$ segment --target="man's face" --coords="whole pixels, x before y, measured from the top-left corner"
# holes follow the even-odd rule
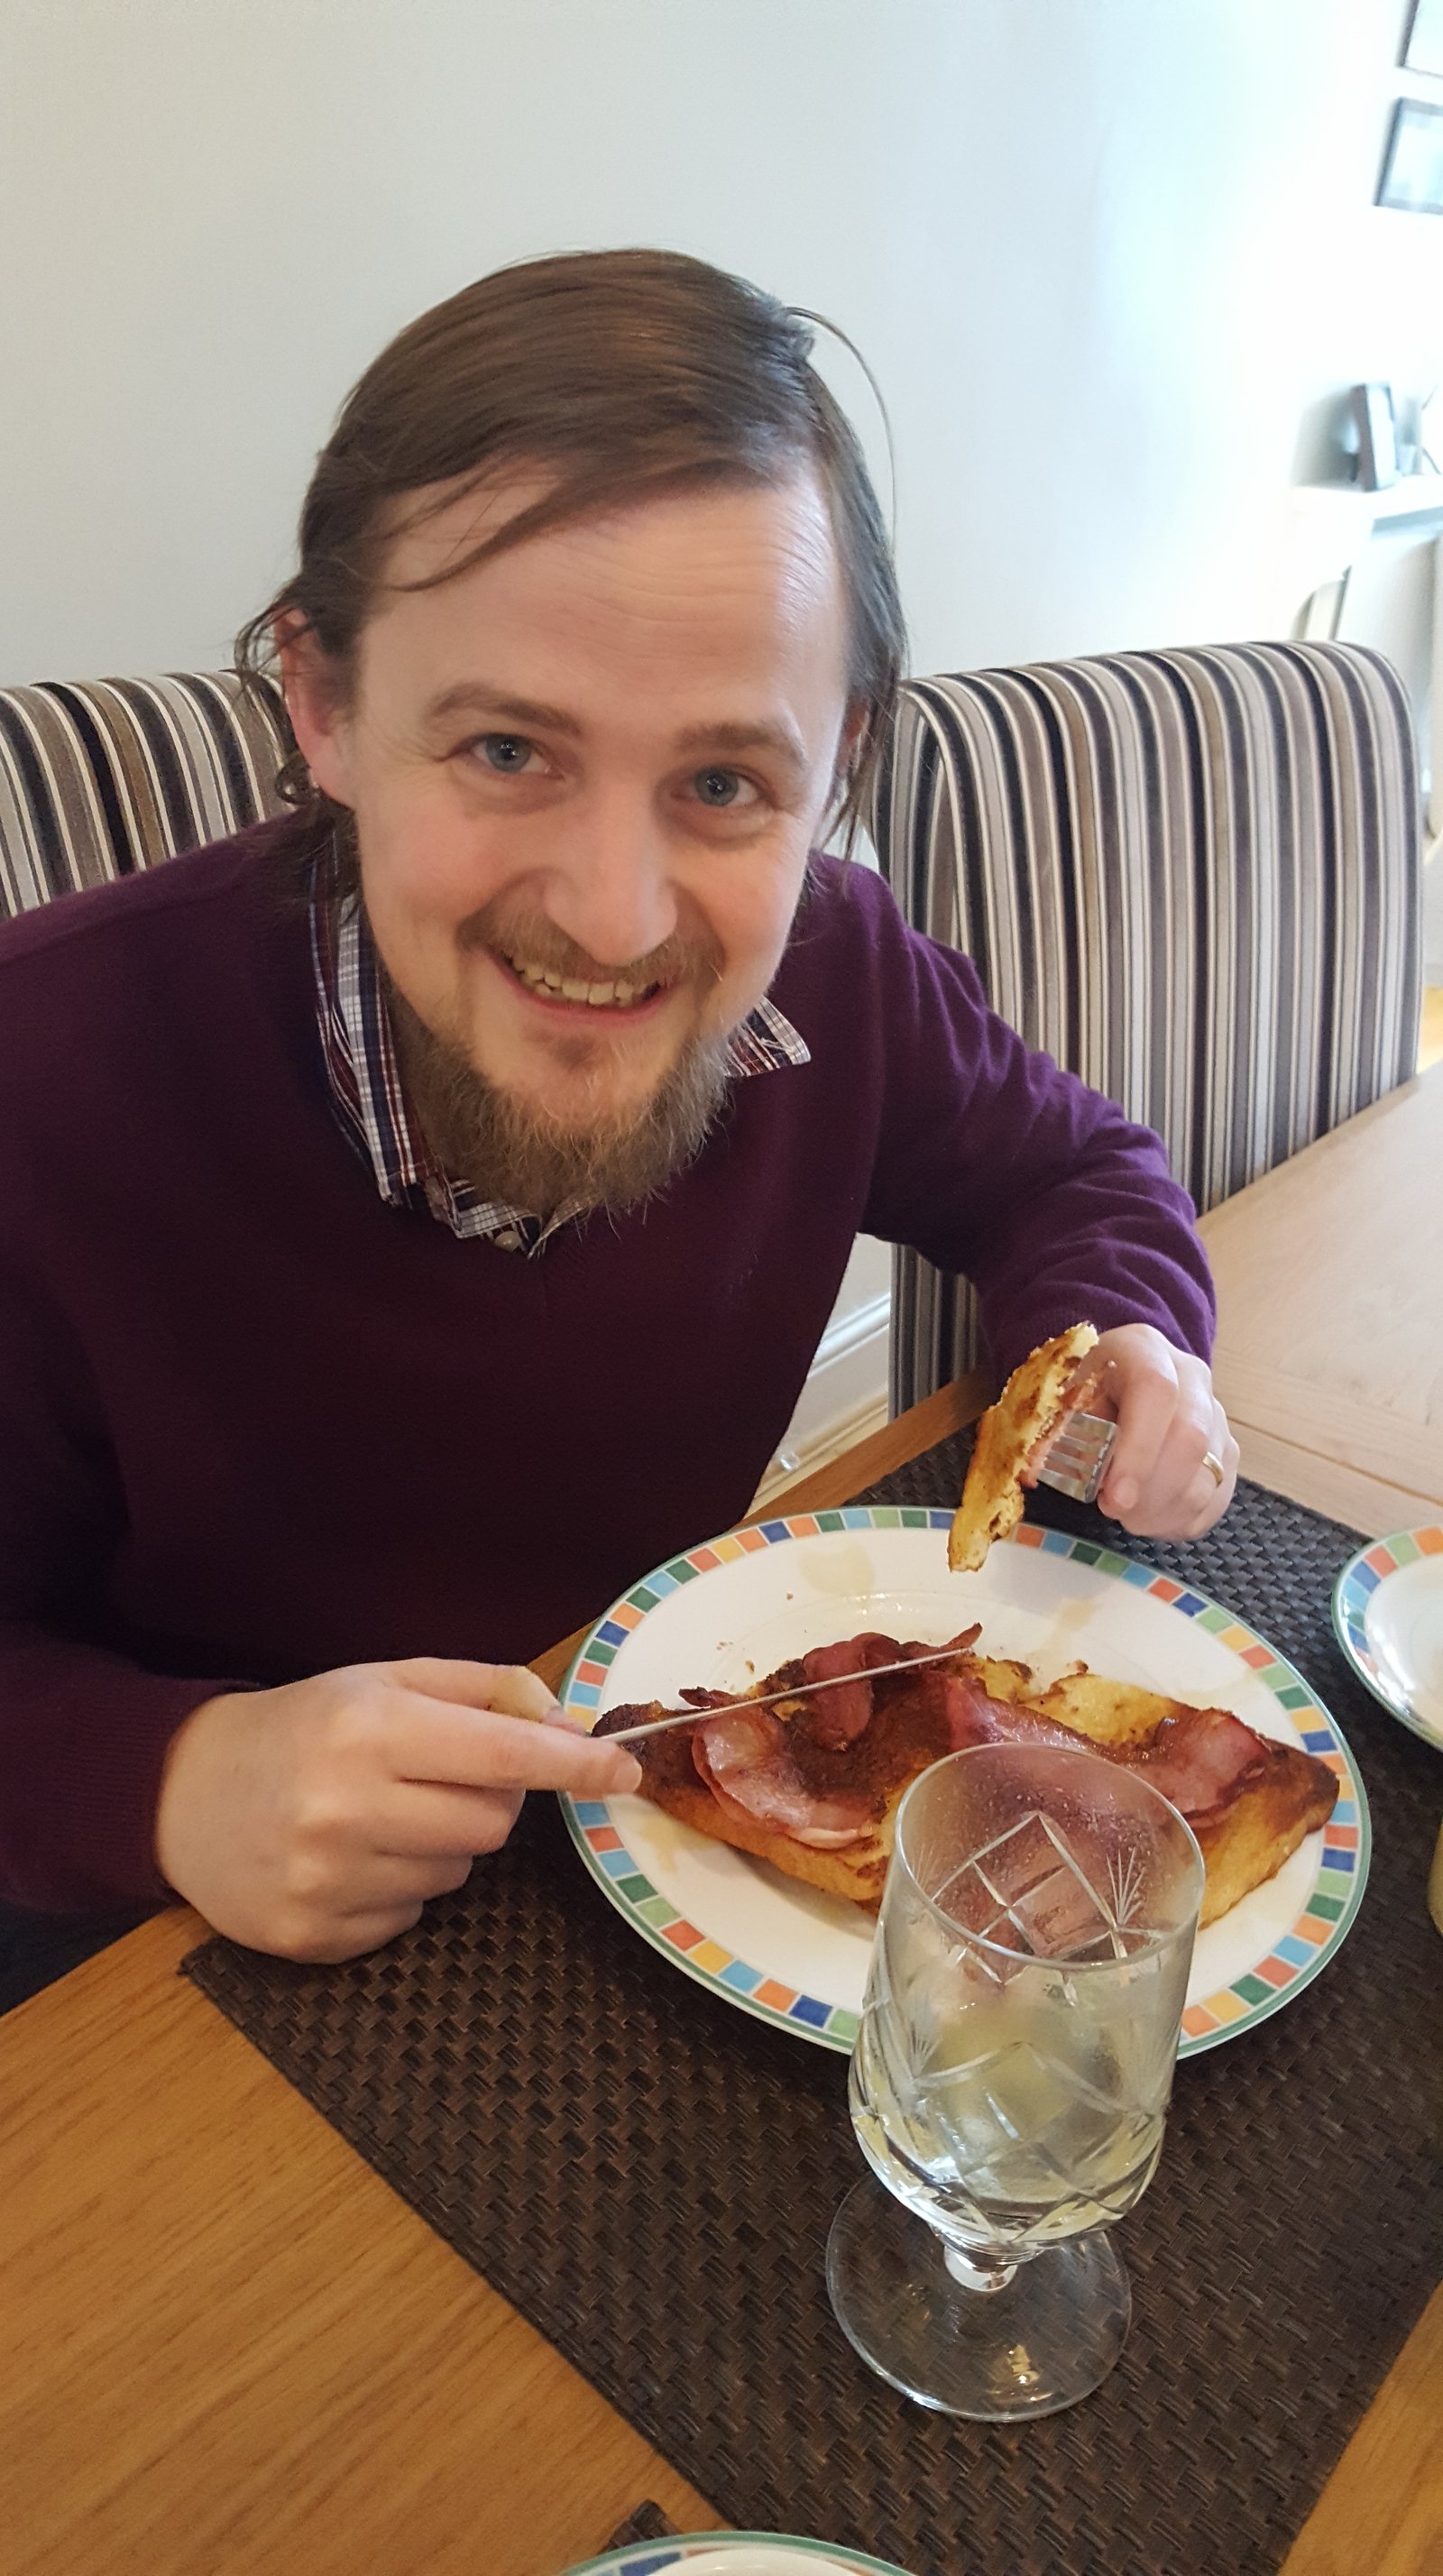
[[[317,783],[355,812],[364,901],[385,970],[421,1025],[521,1114],[577,1137],[642,1118],[686,1056],[738,1024],[766,990],[783,952],[807,857],[831,797],[845,717],[845,614],[826,504],[809,478],[779,487],[728,489],[655,501],[539,535],[426,591],[384,589],[361,637],[354,689],[343,712],[327,716],[315,692],[291,686],[298,732]],[[389,585],[441,571],[540,494],[543,485],[520,477],[397,537],[385,569]]]

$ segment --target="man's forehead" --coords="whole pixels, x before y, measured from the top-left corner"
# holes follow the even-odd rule
[[[476,550],[550,489],[533,480],[482,496],[467,493],[397,539],[362,651],[369,671],[379,658],[433,738],[452,724],[580,737],[596,722],[615,724],[619,708],[678,754],[764,755],[801,767],[809,739],[845,690],[846,618],[825,500],[814,485],[743,485],[658,498],[558,523],[474,561]]]
[[[515,466],[489,475],[457,477],[392,496],[383,504],[378,521],[386,580],[425,580],[460,566],[474,552],[501,534],[505,527],[556,492],[559,477],[536,466]]]
[[[477,485],[437,486],[393,500],[383,520],[383,588],[407,590],[420,585],[439,594],[472,571],[542,576],[559,555],[603,552],[613,560],[665,545],[703,560],[734,543],[739,530],[750,536],[751,569],[759,573],[767,561],[810,589],[835,590],[840,579],[830,508],[815,473],[805,467],[768,483],[734,478],[659,493],[618,489],[614,496],[569,509],[562,477],[532,466],[496,475]],[[553,502],[558,514],[507,543],[507,531]]]

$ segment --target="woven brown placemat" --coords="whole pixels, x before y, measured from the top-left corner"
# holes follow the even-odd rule
[[[1353,1743],[1374,1809],[1373,1875],[1357,1924],[1324,1974],[1257,2030],[1180,2067],[1161,2171],[1118,2236],[1134,2285],[1134,2328],[1119,2366],[1096,2395],[1068,2413],[1023,2427],[985,2427],[925,2414],[868,2372],[833,2323],[821,2268],[829,2219],[860,2167],[845,2110],[845,2061],[754,2021],[668,1968],[585,1878],[551,1801],[531,1800],[509,1845],[399,1942],[342,1968],[304,1969],[213,1941],[184,1970],[394,2187],[549,2338],[733,2525],[829,2537],[938,2576],[1272,2576],[1430,2291],[1441,2213],[1432,2098],[1441,1951],[1423,1904],[1428,1860],[1443,1797],[1440,1757],[1377,1709],[1332,1645],[1327,1597],[1353,1533],[1246,1486],[1219,1531],[1186,1549],[1132,1542],[1132,1551],[1216,1595],[1298,1664]],[[958,1492],[964,1445],[949,1441],[861,1499],[945,1503]],[[1073,1530],[1105,1528],[1048,1494],[1041,1515]]]
[[[623,2523],[608,2536],[605,2547],[609,2551],[634,2543],[668,2538],[675,2535],[678,2527],[653,2500],[644,2500]]]

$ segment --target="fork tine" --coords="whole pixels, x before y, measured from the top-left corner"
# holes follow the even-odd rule
[[[1110,1459],[1116,1427],[1114,1422],[1076,1410],[1067,1416],[1047,1451],[1042,1465],[1036,1472],[1038,1481],[1084,1504],[1094,1501]]]

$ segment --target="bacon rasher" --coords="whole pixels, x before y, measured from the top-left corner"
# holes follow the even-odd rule
[[[697,1721],[638,1743],[644,1794],[682,1820],[817,1886],[875,1910],[885,1877],[896,1807],[913,1777],[951,1751],[989,1742],[1013,1741],[1090,1751],[1146,1777],[1188,1817],[1202,1847],[1208,1875],[1202,1921],[1210,1921],[1277,1869],[1306,1833],[1326,1820],[1338,1792],[1333,1772],[1310,1755],[1266,1739],[1229,1711],[1199,1708],[1090,1676],[1082,1666],[1042,1693],[1025,1665],[996,1663],[972,1651],[975,1627],[954,1641],[948,1662],[936,1662],[937,1648],[869,1632],[809,1651],[737,1698],[691,1688],[678,1695],[698,1708]],[[630,1707],[607,1712],[597,1731],[612,1732],[666,1712]],[[923,1671],[878,1671],[921,1655],[934,1658]],[[825,1690],[813,1687],[845,1674],[858,1677]],[[775,1708],[750,1703],[788,1693]]]

